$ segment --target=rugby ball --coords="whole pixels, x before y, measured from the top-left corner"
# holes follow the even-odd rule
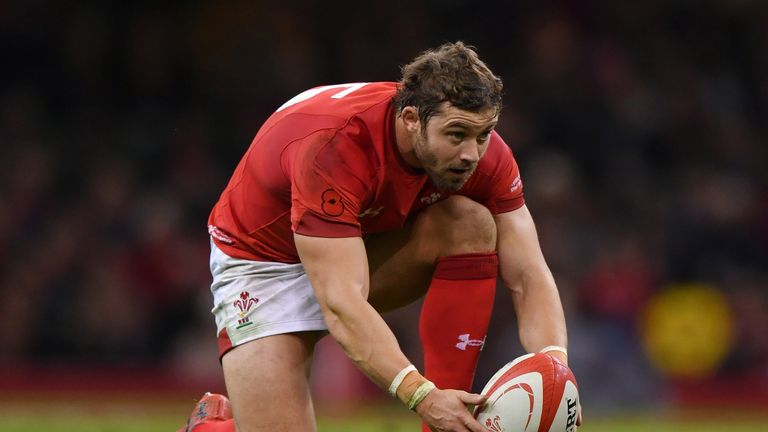
[[[538,353],[524,355],[515,359],[500,369],[487,383],[481,394],[488,397],[486,403],[475,408],[474,416],[490,432],[572,432],[576,430],[576,421],[580,407],[577,383],[570,369],[564,364],[550,355]]]

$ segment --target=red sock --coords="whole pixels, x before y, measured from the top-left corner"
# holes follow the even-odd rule
[[[227,420],[211,420],[203,422],[195,426],[192,432],[235,432],[236,430],[235,426],[234,419],[229,419]]]
[[[435,383],[438,388],[471,391],[474,376],[480,352],[484,344],[493,306],[498,268],[497,252],[458,255],[445,257],[439,259],[430,285],[422,306],[420,318],[420,338],[423,345],[425,377]],[[424,432],[429,429],[423,426]]]

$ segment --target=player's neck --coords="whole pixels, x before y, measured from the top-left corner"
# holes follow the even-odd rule
[[[400,116],[396,116],[394,120],[395,122],[395,136],[396,146],[401,155],[403,160],[410,166],[417,169],[421,169],[422,167],[414,151],[413,144],[413,139],[409,132],[404,125],[403,120]]]

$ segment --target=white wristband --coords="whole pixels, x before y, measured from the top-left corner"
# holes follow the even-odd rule
[[[402,369],[395,377],[389,387],[388,391],[391,396],[396,397],[396,393],[398,388],[408,373],[413,371],[417,371],[416,367],[411,364]]]
[[[561,346],[553,345],[551,345],[544,348],[539,351],[540,353],[544,353],[552,351],[558,351],[566,355],[567,356],[568,355],[567,350],[567,349]]]

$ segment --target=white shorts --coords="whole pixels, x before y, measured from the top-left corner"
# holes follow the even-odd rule
[[[320,331],[328,330],[312,287],[302,265],[246,260],[233,258],[227,255],[211,242],[210,268],[213,279],[211,287],[214,305],[212,312],[216,321],[220,357],[234,347],[256,339],[272,335],[304,331]]]

